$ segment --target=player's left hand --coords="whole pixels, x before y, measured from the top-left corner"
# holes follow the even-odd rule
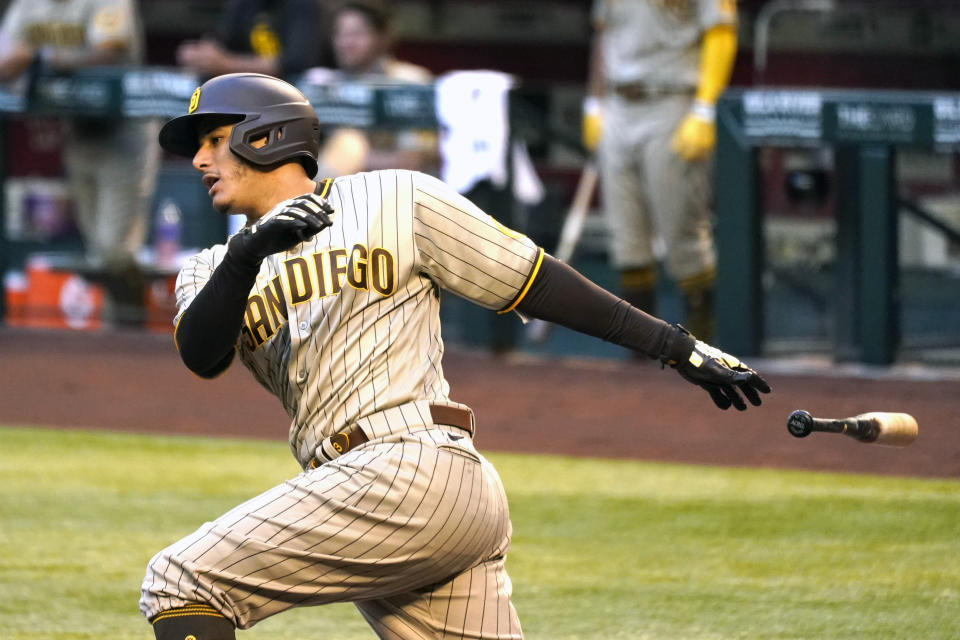
[[[740,394],[742,393],[753,406],[760,406],[761,398],[758,392],[769,393],[772,389],[762,377],[735,357],[705,343],[697,339],[687,359],[676,363],[670,363],[684,379],[705,389],[719,408],[725,410],[732,405],[741,411],[746,410],[747,406]]]
[[[716,140],[715,124],[713,120],[691,111],[684,119],[674,133],[671,142],[671,149],[679,156],[689,162],[697,161],[703,159],[713,150]]]

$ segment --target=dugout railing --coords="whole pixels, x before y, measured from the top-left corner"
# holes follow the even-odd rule
[[[717,144],[715,173],[717,266],[717,343],[725,350],[748,357],[763,353],[765,295],[762,281],[765,268],[763,176],[757,154],[762,147],[832,147],[837,187],[834,194],[836,260],[830,305],[833,310],[833,352],[837,358],[882,365],[894,362],[901,342],[898,218],[902,210],[955,239],[958,231],[913,203],[901,200],[895,170],[897,148],[913,148],[950,154],[960,149],[960,94],[883,91],[774,88],[768,89],[728,89],[717,106]]]

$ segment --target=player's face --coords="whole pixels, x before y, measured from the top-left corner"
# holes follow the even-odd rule
[[[384,52],[384,45],[385,37],[376,31],[363,14],[354,11],[344,10],[338,15],[334,25],[333,46],[338,65],[342,69],[352,73],[360,73],[368,70]]]
[[[217,211],[226,214],[243,214],[254,218],[266,212],[269,208],[263,209],[263,198],[266,174],[255,170],[244,162],[229,149],[229,140],[233,125],[223,125],[207,130],[201,130],[198,150],[193,159],[193,166],[202,173],[203,184],[211,198],[213,206]]]

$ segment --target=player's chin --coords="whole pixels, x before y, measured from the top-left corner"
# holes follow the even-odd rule
[[[232,205],[232,201],[226,198],[215,196],[214,195],[211,201],[212,207],[219,213],[227,215],[235,213],[234,208]]]

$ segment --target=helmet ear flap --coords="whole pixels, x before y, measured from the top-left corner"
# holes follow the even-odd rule
[[[250,116],[235,126],[230,136],[230,148],[234,153],[255,166],[266,168],[272,168],[286,162],[299,161],[311,178],[315,175],[318,168],[316,159],[319,153],[319,125],[316,119],[303,118],[298,112],[285,117],[281,115],[273,117]],[[263,144],[256,144],[263,139]]]

